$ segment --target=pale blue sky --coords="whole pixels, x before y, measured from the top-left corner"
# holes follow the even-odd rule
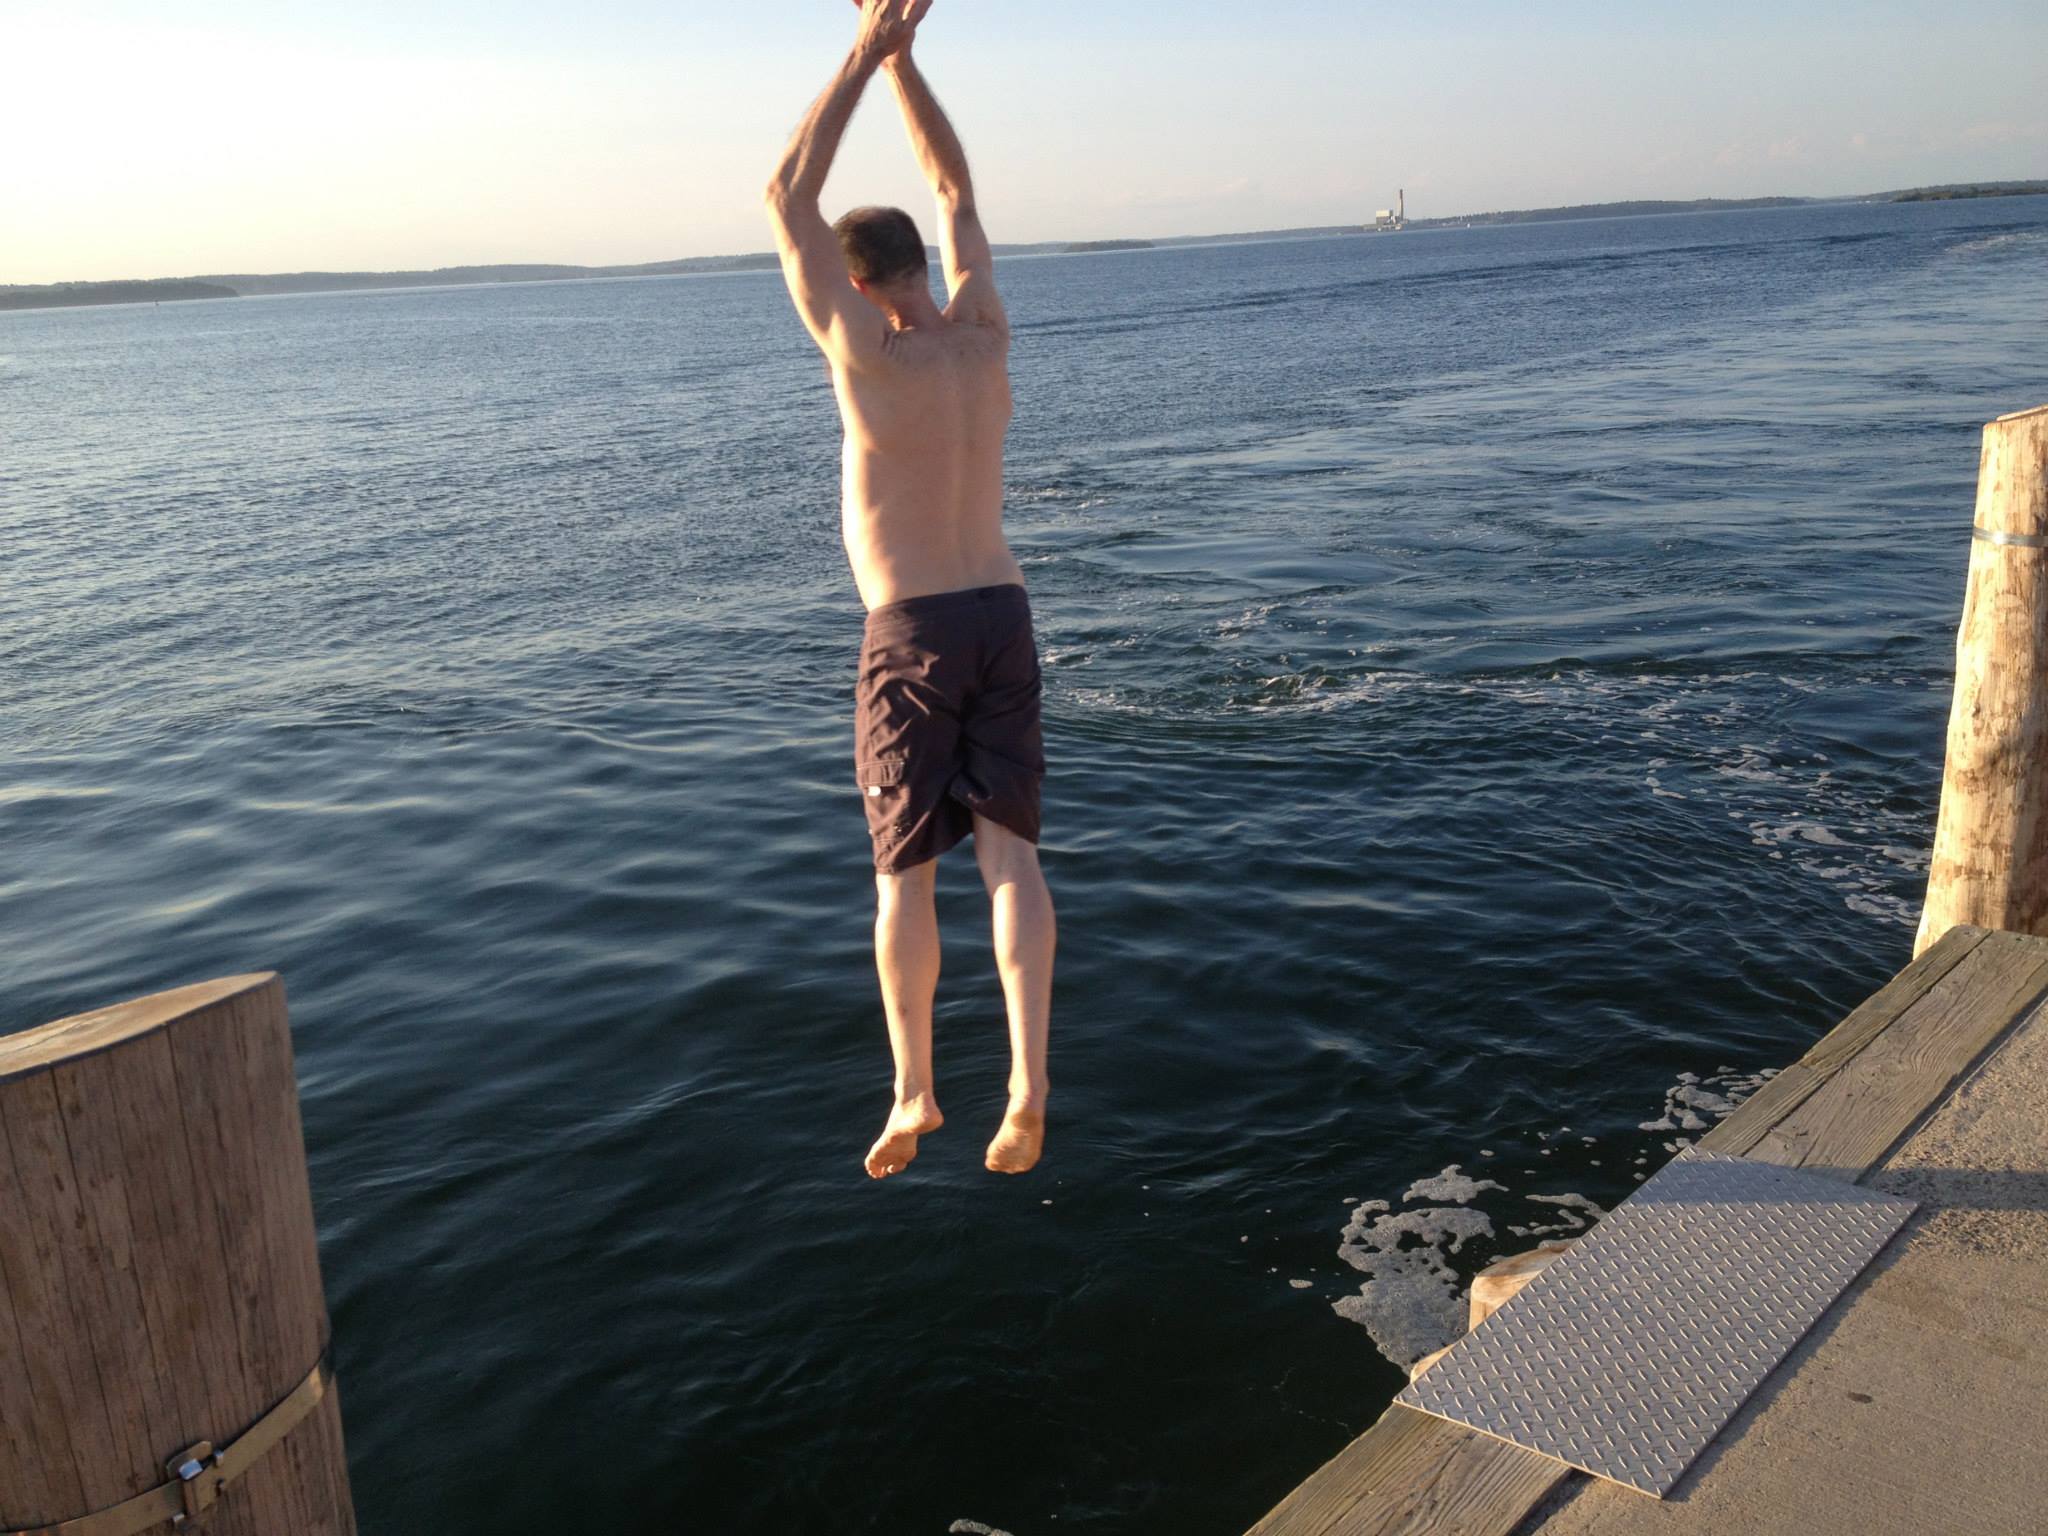
[[[937,0],[918,53],[966,139],[994,238],[1020,241],[1198,233],[1362,221],[1405,185],[1414,216],[1637,197],[1845,193],[1951,180],[2048,176],[2048,7],[2037,1],[1587,4],[1402,6],[1332,1]],[[614,263],[766,248],[757,194],[791,128],[852,40],[850,0],[627,0],[578,6],[522,0],[154,0],[0,0],[0,282],[529,260]],[[865,201],[925,202],[884,96],[858,118],[827,197],[828,211]]]

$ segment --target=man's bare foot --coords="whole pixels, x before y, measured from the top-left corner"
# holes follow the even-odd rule
[[[1021,1174],[1029,1171],[1040,1161],[1044,1137],[1044,1110],[1038,1105],[1020,1106],[1013,1101],[1007,1110],[1002,1125],[987,1151],[985,1165],[992,1173]]]
[[[883,1133],[866,1156],[864,1167],[871,1178],[882,1179],[902,1171],[917,1155],[919,1138],[943,1126],[943,1118],[934,1100],[927,1094],[896,1105],[892,1111]]]

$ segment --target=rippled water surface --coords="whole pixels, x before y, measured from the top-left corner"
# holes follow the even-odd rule
[[[971,862],[948,860],[938,1070],[950,1124],[907,1177],[873,1187],[857,1164],[887,1105],[849,702],[860,615],[836,542],[836,430],[827,385],[771,275],[358,294],[0,316],[1,1030],[209,975],[275,966],[287,975],[359,1506],[375,1536],[694,1530],[931,1533],[970,1518],[1022,1535],[1239,1531],[1385,1407],[1401,1335],[1360,1273],[1358,1201],[1390,1202],[1454,1162],[1489,1177],[1487,1228],[1441,1261],[1463,1275],[1581,1198],[1611,1204],[1686,1129],[1686,1072],[1721,1090],[1784,1062],[1906,959],[1931,834],[1981,422],[2048,399],[2048,199],[1660,218],[1015,261],[1002,271],[1017,329],[1010,525],[1033,588],[1048,685],[1047,862],[1063,917],[1051,1157],[1033,1178],[999,1182],[978,1166],[1004,1087],[999,1004]]]

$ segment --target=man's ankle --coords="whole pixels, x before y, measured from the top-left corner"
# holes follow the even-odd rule
[[[1049,1092],[1049,1084],[1043,1080],[1034,1085],[1023,1085],[1013,1082],[1009,1088],[1008,1107],[1010,1111],[1042,1111],[1045,1107]]]

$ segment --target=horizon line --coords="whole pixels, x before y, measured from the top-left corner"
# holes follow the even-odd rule
[[[432,267],[358,268],[313,267],[274,271],[222,271],[141,278],[73,278],[40,283],[0,282],[0,292],[243,280],[276,281],[323,277],[358,279],[427,276],[469,271],[534,269],[599,277],[686,275],[691,267],[715,267],[719,264],[778,262],[775,251],[762,250],[597,264],[539,260],[454,262]],[[1856,194],[1772,194],[1752,197],[1630,198],[1529,208],[1411,217],[1407,227],[1423,230],[1482,220],[1542,221],[1542,214],[1573,215],[1580,219],[1664,216],[1689,212],[1760,211],[1793,206],[1889,202],[1915,193],[2026,188],[2030,191],[2006,195],[2048,195],[2048,180],[2004,178],[1932,184]],[[1089,247],[1155,248],[1174,245],[1374,232],[1372,223],[1348,222],[1214,233],[999,242],[992,247],[996,255],[1087,254]],[[1647,212],[1603,215],[1594,210],[1633,208]]]

